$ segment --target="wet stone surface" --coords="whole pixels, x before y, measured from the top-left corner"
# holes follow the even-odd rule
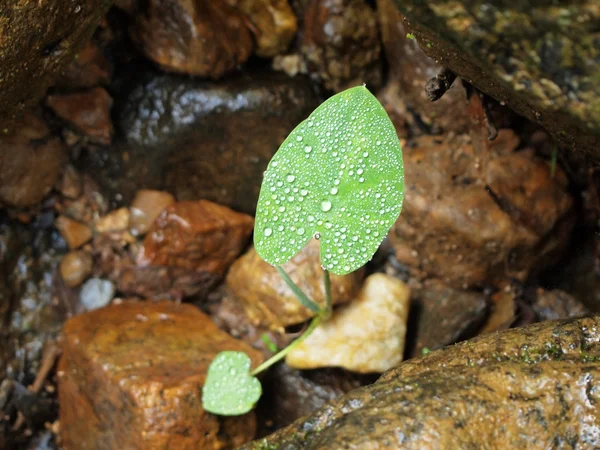
[[[269,160],[290,131],[319,104],[307,79],[300,77],[291,79],[284,75],[261,72],[230,77],[219,83],[150,72],[139,74],[140,68],[135,68],[138,74],[116,98],[114,112],[118,136],[110,153],[94,152],[83,164],[108,191],[120,194],[123,201],[128,202],[141,187],[166,190],[180,200],[208,199],[240,211],[250,213],[254,211],[263,173]]]
[[[569,447],[593,448],[599,445],[597,409],[600,367],[597,362],[600,355],[599,340],[600,318],[595,316],[561,321],[551,321],[484,336],[405,362],[383,375],[375,384],[355,390],[328,404],[306,417],[264,439],[245,445],[242,449],[291,449],[367,448],[422,449],[479,447],[484,443],[491,448],[520,448],[542,449],[555,445]]]

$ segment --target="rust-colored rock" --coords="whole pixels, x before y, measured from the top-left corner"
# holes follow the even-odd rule
[[[91,39],[75,56],[74,60],[69,64],[58,79],[54,86],[65,89],[76,89],[89,88],[97,86],[104,86],[110,84],[112,73],[112,68],[101,48]]]
[[[47,98],[47,104],[59,117],[75,127],[76,130],[82,133],[94,142],[106,145],[110,144],[114,133],[110,115],[110,110],[112,106],[112,99],[108,93],[104,88],[98,87],[87,91],[61,95],[52,95]]]
[[[254,366],[261,362],[262,355],[250,347],[219,330],[208,317],[191,305],[167,303],[128,303],[114,305],[77,316],[67,322],[64,328],[63,354],[59,366],[59,389],[61,436],[65,450],[93,449],[153,449],[188,450],[206,448],[223,449],[242,444],[253,437],[256,424],[253,412],[240,417],[221,419],[202,410],[201,392],[208,366],[218,352],[224,350],[244,351],[251,357]]]
[[[253,227],[253,220],[250,216],[236,212],[226,207],[204,200],[173,203],[159,215],[145,239],[143,247],[138,257],[139,266],[167,266],[208,272],[222,276],[234,260],[240,253],[247,242]]]
[[[108,0],[83,0],[75,2],[67,0],[26,1],[20,0],[3,0],[0,4],[0,65],[2,72],[0,79],[0,119],[7,120],[15,113],[22,113],[27,106],[34,104],[40,99],[59,73],[70,61],[80,45],[88,39],[112,2]]]
[[[243,12],[252,25],[250,29],[253,33],[255,38],[257,47],[256,54],[262,57],[272,57],[284,52],[289,46],[297,31],[297,20],[287,0],[239,0],[239,10]]]
[[[565,247],[572,224],[571,208],[573,201],[567,190],[567,182],[564,173],[558,169],[553,178],[548,163],[526,150],[515,152],[518,140],[511,130],[501,130],[496,140],[481,149],[477,141],[466,136],[450,137],[444,140],[427,136],[418,138],[404,149],[406,187],[403,212],[391,231],[391,236],[398,259],[422,275],[438,277],[454,287],[462,288],[475,285],[498,284],[508,277],[524,280],[527,276],[552,262],[554,257]]]
[[[48,127],[43,121],[33,114],[27,114],[25,118],[17,123],[13,134],[3,135],[0,130],[0,201],[12,206],[23,207],[32,206],[40,202],[50,191],[60,175],[60,171],[66,161],[65,149],[59,138],[52,135]],[[2,35],[0,21],[0,37]]]
[[[253,248],[235,262],[232,266],[226,278],[226,286],[235,299],[242,304],[250,321],[274,328],[279,328],[300,323],[314,316],[314,312],[301,305],[274,267],[263,261]],[[300,253],[281,267],[309,298],[324,306],[325,299],[318,241],[312,239]],[[334,304],[343,303],[352,299],[360,287],[363,271],[357,271],[344,276],[331,275],[332,300]]]
[[[546,322],[481,337],[407,361],[383,375],[375,384],[355,390],[326,405],[310,415],[264,439],[241,447],[246,450],[317,450],[350,448],[416,450],[479,448],[510,448],[543,449],[555,447],[576,448],[595,448],[600,447],[598,409],[600,386],[600,334],[600,316],[594,316],[562,321]]]
[[[91,239],[93,234],[91,228],[85,224],[65,216],[59,216],[55,223],[57,228],[71,249],[76,249],[80,247]]]
[[[328,89],[338,91],[365,83],[373,90],[381,84],[382,68],[380,56],[381,51],[376,12],[363,0],[311,0],[306,9],[300,44],[300,50],[306,60],[309,72]]]
[[[135,13],[131,34],[145,55],[167,70],[195,75],[218,78],[245,62],[253,51],[253,41],[244,17],[229,1],[161,0],[151,0],[144,3],[144,10]]]

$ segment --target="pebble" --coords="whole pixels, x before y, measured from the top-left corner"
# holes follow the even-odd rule
[[[81,284],[90,274],[92,267],[92,258],[90,254],[82,251],[71,251],[64,256],[60,264],[60,270],[61,276],[65,283],[69,287],[75,287]]]
[[[83,306],[88,310],[93,310],[101,308],[109,304],[115,293],[115,286],[111,281],[99,278],[90,278],[83,286],[80,293],[80,300]]]

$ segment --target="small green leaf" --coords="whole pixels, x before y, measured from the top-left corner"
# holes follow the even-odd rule
[[[280,266],[298,253],[313,236],[320,240],[322,266],[335,274],[342,275],[361,268],[373,255],[400,213],[403,199],[404,180],[401,147],[394,127],[382,106],[364,86],[346,90],[328,99],[290,133],[270,162],[264,177],[257,207],[254,241],[256,250],[263,259],[272,265]]]
[[[272,340],[268,334],[264,333],[261,336],[261,340],[264,342],[268,349],[270,351],[274,353],[278,351],[278,347],[276,343]]]
[[[251,360],[244,352],[224,351],[217,355],[210,365],[203,389],[202,398],[203,408],[210,413],[227,416],[241,415],[250,411],[254,406],[262,394],[262,388],[258,379],[250,375]]]

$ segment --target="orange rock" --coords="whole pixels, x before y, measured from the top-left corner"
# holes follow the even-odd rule
[[[226,284],[229,291],[243,306],[250,320],[270,327],[277,328],[300,323],[314,316],[313,312],[301,305],[274,267],[262,260],[253,248],[233,264],[226,278]],[[323,306],[325,299],[318,241],[313,239],[299,254],[282,266],[291,279],[312,299]],[[332,300],[334,304],[350,301],[360,288],[363,272],[360,270],[344,276],[331,275]]]
[[[178,202],[167,207],[158,217],[144,240],[144,244],[138,256],[138,264],[142,266],[150,265],[186,268],[223,275],[228,268],[244,247],[252,231],[253,223],[252,217],[234,211],[226,207],[205,200]]]
[[[98,219],[95,224],[95,229],[100,233],[107,233],[119,231],[123,231],[128,229],[130,220],[130,213],[128,208],[123,207],[113,211]]]
[[[167,192],[155,190],[142,189],[137,192],[130,206],[131,215],[130,222],[130,231],[135,237],[146,233],[154,221],[158,216],[166,207],[175,202],[174,197]]]
[[[71,251],[64,256],[60,264],[60,273],[66,285],[70,287],[74,287],[80,285],[88,276],[91,272],[93,262],[90,254],[83,251]]]
[[[130,302],[114,305],[77,316],[66,322],[64,329],[63,354],[59,364],[59,392],[61,433],[64,450],[87,449],[168,449],[172,450],[232,448],[248,441],[254,436],[256,424],[254,411],[243,416],[222,419],[207,413],[202,409],[201,392],[209,363],[218,352],[224,350],[237,350],[246,352],[251,358],[255,367],[261,360],[260,353],[218,329],[207,316],[191,305],[167,303]]]
[[[56,220],[55,224],[61,234],[65,239],[72,250],[80,247],[92,238],[92,230],[85,224],[61,215]]]

